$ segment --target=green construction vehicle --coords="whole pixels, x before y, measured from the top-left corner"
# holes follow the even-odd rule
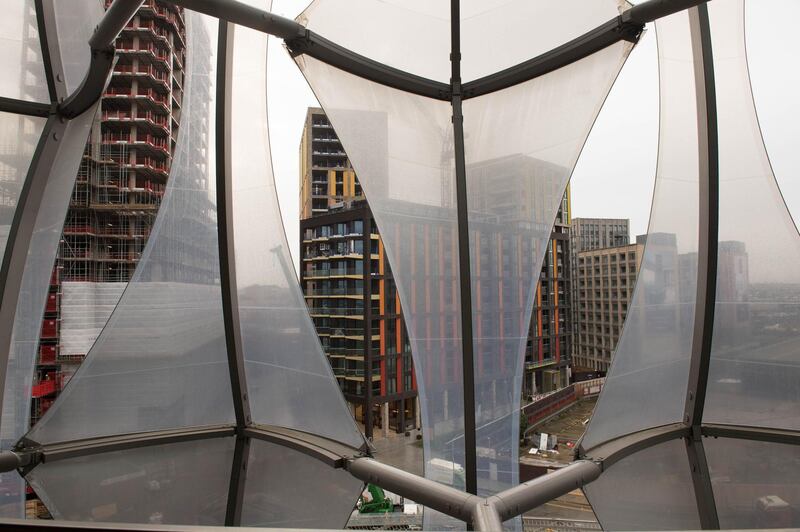
[[[392,500],[388,498],[381,487],[371,484],[367,484],[367,490],[369,493],[369,499],[365,498],[364,493],[358,498],[357,506],[359,513],[366,513],[370,514],[379,513],[393,513],[394,507]]]

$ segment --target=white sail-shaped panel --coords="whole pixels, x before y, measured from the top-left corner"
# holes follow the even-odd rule
[[[43,443],[125,433],[233,422],[233,411],[223,329],[214,193],[210,187],[215,178],[214,137],[213,123],[217,20],[189,13],[187,24],[188,54],[185,78],[186,88],[177,145],[165,196],[150,238],[133,277],[108,323],[85,360],[56,402],[27,437]]]
[[[553,224],[569,178],[595,119],[632,46],[626,42],[620,42],[577,62],[528,82],[464,102],[464,125],[470,238],[477,438],[478,449],[493,449],[493,455],[478,453],[479,478],[484,479],[479,494],[518,484],[518,449],[522,367],[529,333],[533,302],[545,252],[554,248],[552,276],[558,288],[551,296],[556,304],[564,297],[568,270],[566,249],[549,245]],[[551,315],[556,335],[565,326],[565,316]],[[566,358],[568,346],[554,346],[554,352]]]
[[[635,289],[606,383],[583,441],[585,449],[627,433],[682,420],[691,352],[697,278],[698,216],[698,182],[699,170],[695,79],[688,14],[682,12],[657,21],[661,111],[658,165],[648,235]]]
[[[292,428],[321,435],[360,448],[364,441],[347,407],[323,352],[300,289],[290,255],[281,218],[272,171],[267,124],[267,35],[244,27],[236,27],[234,34],[233,69],[231,103],[231,161],[233,204],[233,222],[240,323],[250,404],[254,422]],[[265,1],[251,0],[252,5],[264,8]]]

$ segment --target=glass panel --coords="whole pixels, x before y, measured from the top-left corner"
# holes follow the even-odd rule
[[[300,290],[283,228],[272,171],[267,127],[266,84],[267,35],[240,26],[235,28],[234,39],[231,122],[231,158],[233,189],[234,238],[236,245],[236,268],[241,329],[252,415],[256,422],[289,427],[321,435],[360,447],[364,441],[347,407],[323,352]],[[253,4],[263,8],[265,1],[252,0]]]
[[[150,238],[136,271],[117,308],[89,354],[60,397],[29,435],[35,441],[48,442],[112,434],[232,422],[233,414],[222,317],[216,225],[215,195],[210,187],[214,178],[214,87],[216,59],[217,19],[187,12],[189,51],[186,80],[187,87],[177,145],[165,196]]]
[[[352,161],[379,228],[398,289],[409,335],[420,398],[426,477],[464,489],[463,456],[463,399],[460,330],[456,214],[451,109],[449,103],[423,98],[360,79],[308,57],[298,56],[297,61],[320,101]]]
[[[432,2],[424,0],[388,0],[380,2],[365,0],[351,0],[344,3],[327,0],[316,0],[296,19],[321,35],[349,49],[390,66],[434,80],[450,83],[450,2]],[[548,51],[619,15],[619,8],[627,3],[622,0],[561,0],[557,2],[532,2],[528,0],[469,0],[461,3],[462,77],[465,82],[484,76],[514,65]],[[380,20],[392,21],[392,24],[378,24]]]
[[[68,2],[53,2],[53,5],[65,84],[67,89],[67,93],[72,93],[79,87],[88,70],[90,59],[90,52],[88,41],[104,12],[103,2],[99,0],[75,0]]]
[[[685,530],[700,529],[700,525],[685,444],[681,439],[675,439],[640,451],[614,464],[596,480],[583,488],[600,523],[605,530]]]
[[[55,519],[149,524],[224,525],[235,438],[228,437],[147,447],[106,453],[40,464],[27,476],[29,482]]]
[[[242,525],[282,528],[344,529],[364,484],[342,469],[334,469],[311,457],[285,447],[258,440],[251,440],[242,512]]]
[[[713,42],[719,119],[720,205],[717,299],[705,421],[793,429],[800,429],[800,356],[800,267],[800,237],[784,204],[763,145],[753,103],[746,60],[742,0],[709,4]]]
[[[527,343],[534,295],[553,225],[569,177],[595,118],[632,45],[628,43],[618,43],[581,61],[544,76],[508,89],[463,102],[469,214],[474,346],[476,385],[476,411],[479,481],[479,494],[490,494],[518,483],[519,412],[524,352]],[[561,275],[557,268],[562,258],[554,256],[552,277],[566,276],[566,261]],[[553,316],[556,335],[559,319],[557,313]],[[551,294],[556,302],[564,293]],[[560,356],[559,347],[555,347],[556,357]]]
[[[660,86],[660,133],[657,173],[647,239],[634,294],[606,382],[583,442],[583,448],[588,449],[604,441],[649,427],[682,421],[690,359],[696,293],[698,220],[698,173],[697,122],[693,63],[688,14],[684,12],[657,21]]]
[[[24,182],[35,150],[45,124],[45,119],[41,118],[29,117],[0,112],[0,159],[0,260],[4,251],[21,189]]]
[[[24,0],[13,2],[8,2],[3,6],[4,10],[3,16],[0,20],[0,48],[3,52],[0,58],[0,70],[3,74],[0,78],[0,97],[43,102],[49,102],[49,98],[39,40],[34,0]]]
[[[795,445],[791,445],[721,438],[705,438],[704,443],[721,529],[746,528],[800,528],[800,489],[796,480],[800,477],[800,449]]]
[[[3,449],[9,449],[29,428],[32,379],[48,288],[65,215],[81,156],[97,106],[95,106],[69,124],[63,136],[63,143],[54,161],[37,216],[25,265],[15,317],[4,391],[3,411],[0,433]],[[19,496],[17,515],[24,515],[24,484],[16,473],[2,474],[2,483]]]

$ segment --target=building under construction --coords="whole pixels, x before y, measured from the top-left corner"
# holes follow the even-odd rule
[[[164,193],[180,121],[186,47],[186,31],[182,10],[155,0],[146,0],[116,41],[117,61],[86,147],[76,180],[53,274],[42,329],[36,375],[32,392],[31,423],[35,423],[48,409],[66,381],[83,359],[111,313],[134,270],[144,248]]]

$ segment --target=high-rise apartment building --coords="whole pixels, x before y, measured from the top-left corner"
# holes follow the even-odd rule
[[[637,243],[579,252],[576,257],[575,289],[577,304],[575,311],[577,326],[573,359],[576,366],[603,372],[607,371],[610,366],[614,350],[619,340],[643,256],[644,246],[643,239],[637,239]]]
[[[582,313],[578,310],[582,303],[577,285],[578,284],[577,259],[580,252],[628,245],[630,241],[629,232],[629,220],[613,218],[574,218],[570,227],[572,259],[570,263],[570,275],[574,289],[571,296],[572,306],[574,311],[572,325],[574,370],[578,372],[585,370],[598,371],[596,367],[584,365],[582,361],[585,357],[578,355],[579,351],[586,351],[579,348]]]
[[[410,347],[397,292],[376,224],[348,158],[324,112],[316,107],[308,110],[300,147],[301,256],[300,281],[313,321],[334,374],[356,420],[363,425],[366,436],[372,438],[375,428],[403,432],[419,426],[416,385]]]
[[[81,162],[64,227],[44,316],[33,393],[31,420],[33,424],[43,415],[88,351],[114,307],[133,272],[144,248],[163,196],[175,146],[183,96],[186,29],[181,8],[155,0],[145,0],[138,12],[123,30],[116,41],[117,59]],[[203,43],[198,43],[198,54],[202,53]]]
[[[569,274],[569,267],[572,252],[570,231],[571,219],[570,187],[568,186],[557,214],[545,254],[535,297],[528,341],[525,357],[525,375],[523,383],[523,395],[530,396],[556,390],[568,384],[568,370],[573,343],[572,330],[572,280]]]

